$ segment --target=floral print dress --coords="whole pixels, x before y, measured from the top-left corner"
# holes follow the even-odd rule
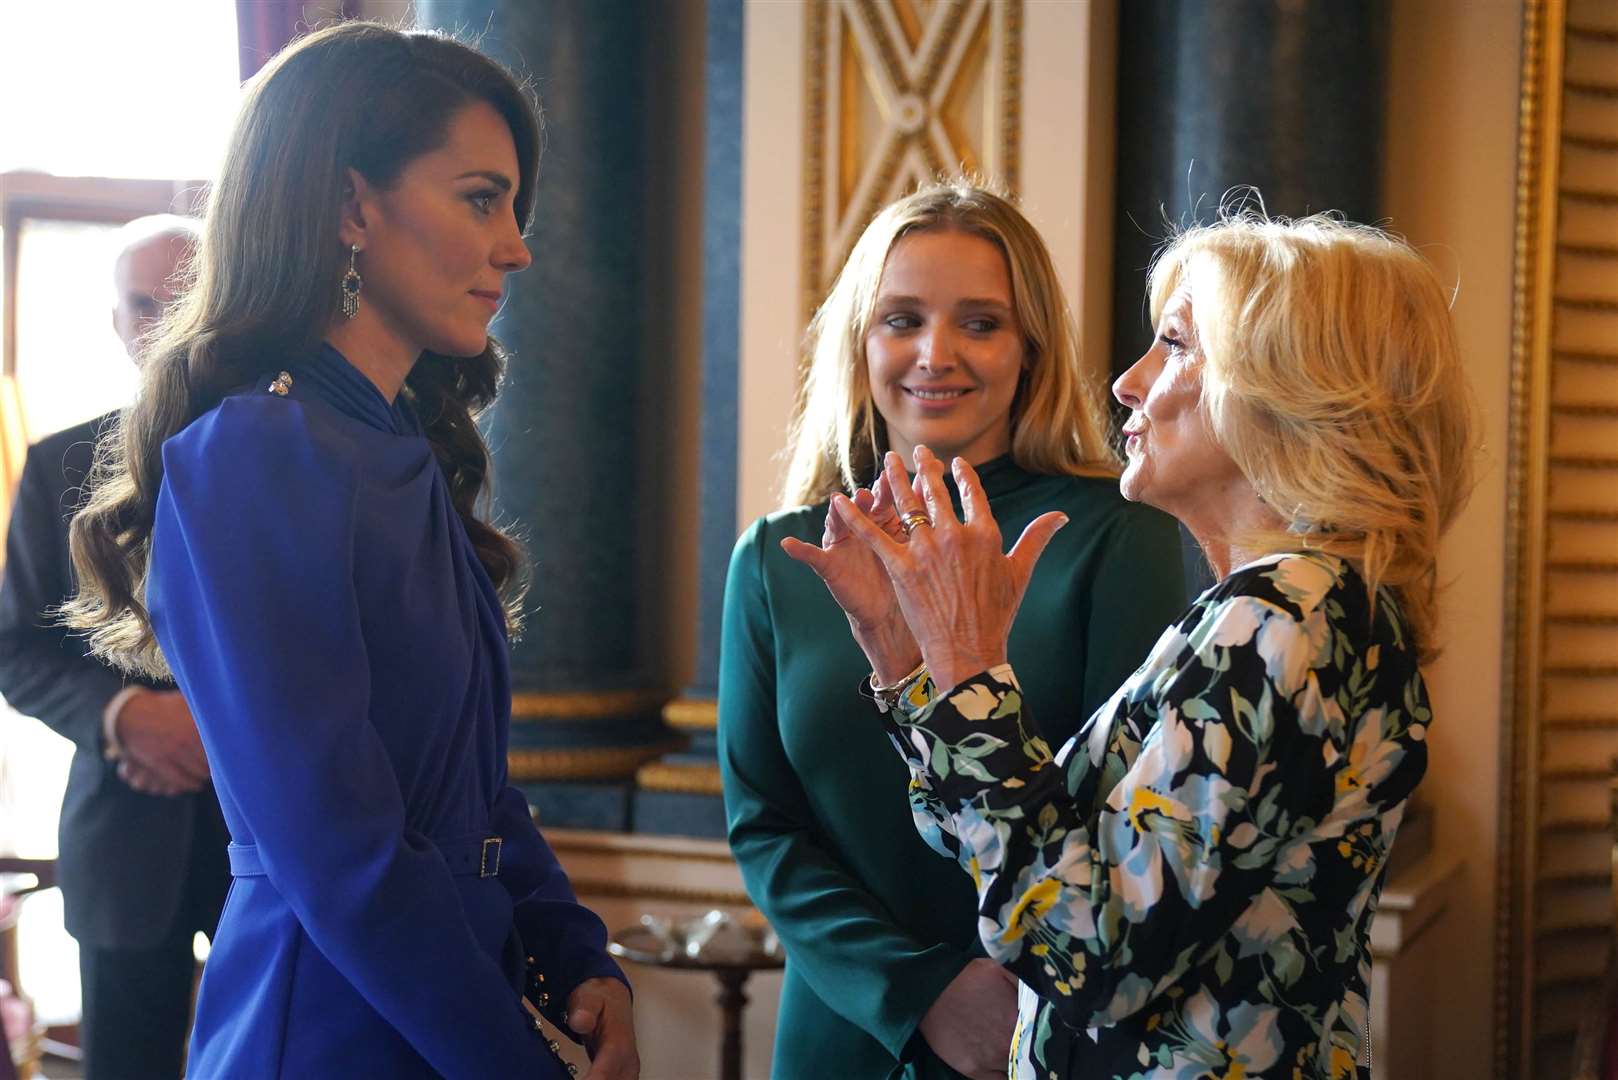
[[[981,943],[1022,981],[1010,1065],[1014,1079],[1368,1077],[1369,934],[1388,854],[1407,800],[1425,771],[1428,701],[1406,625],[1386,589],[1372,597],[1355,568],[1333,556],[1278,554],[1242,567],[1201,595],[1137,670],[1054,757],[1025,706],[1009,664],[981,673],[942,698],[924,677],[908,688],[884,722],[911,771],[910,800],[919,831],[934,849],[958,861],[977,883]]]

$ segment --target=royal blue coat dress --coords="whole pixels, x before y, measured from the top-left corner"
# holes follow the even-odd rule
[[[522,994],[559,1022],[572,989],[590,976],[624,977],[605,951],[605,928],[575,898],[562,868],[532,823],[524,798],[507,784],[509,660],[501,604],[454,510],[444,477],[406,401],[392,404],[333,348],[326,347],[232,395],[165,443],[146,598],[158,641],[197,719],[231,836],[232,886],[201,984],[189,1066],[191,1077],[560,1077],[566,1075],[521,1006]]]

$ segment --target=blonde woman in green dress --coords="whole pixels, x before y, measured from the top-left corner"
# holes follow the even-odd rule
[[[1014,205],[982,188],[953,183],[933,186],[889,205],[866,229],[810,328],[807,389],[794,427],[783,509],[752,524],[736,545],[725,594],[720,683],[719,743],[731,843],[752,898],[777,930],[789,955],[774,1048],[773,1078],[1003,1077],[1016,1013],[1016,984],[978,946],[973,884],[918,837],[905,791],[906,770],[888,743],[874,706],[856,690],[871,667],[848,634],[849,623],[814,573],[787,556],[840,540],[828,530],[828,499],[851,491],[897,530],[890,491],[871,492],[885,450],[910,454],[918,443],[943,448],[976,464],[995,514],[1012,530],[1053,509],[1073,520],[1035,580],[1012,635],[1028,695],[1056,717],[1071,700],[1099,706],[1185,602],[1179,533],[1170,518],[1120,497],[1100,384],[1086,377],[1061,287],[1042,239]],[[878,677],[898,681],[913,660]]]
[[[1150,280],[1157,341],[1113,386],[1129,410],[1123,494],[1173,513],[1197,539],[1219,578],[1167,629],[1099,710],[1077,697],[1052,711],[1037,698],[1012,618],[1036,594],[1064,536],[1084,523],[1050,512],[1027,524],[1000,516],[969,458],[917,448],[914,490],[894,454],[885,463],[906,534],[892,534],[847,497],[834,498],[836,518],[857,540],[807,554],[853,622],[878,675],[922,655],[925,665],[879,701],[928,840],[959,863],[976,894],[980,943],[1021,985],[1013,1080],[1363,1079],[1369,1077],[1370,928],[1403,810],[1426,770],[1430,708],[1419,667],[1437,652],[1438,542],[1467,499],[1474,447],[1470,402],[1443,283],[1417,252],[1389,234],[1322,216],[1289,222],[1241,212],[1179,236],[1156,261]],[[951,473],[965,496],[952,508],[944,479]],[[999,526],[1020,537],[1007,555]]]

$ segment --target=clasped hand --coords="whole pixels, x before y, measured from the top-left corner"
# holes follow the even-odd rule
[[[200,791],[210,780],[209,764],[192,715],[182,696],[176,691],[143,690],[128,699],[118,717],[118,734],[124,752],[117,768],[118,775],[131,789],[144,794],[168,797]]]
[[[910,670],[918,653],[939,689],[948,690],[972,675],[1005,662],[1008,634],[1038,559],[1067,518],[1059,512],[1044,513],[1029,524],[1008,553],[1003,550],[1002,536],[974,468],[959,457],[952,464],[964,514],[957,518],[943,481],[944,465],[928,448],[919,445],[915,452],[916,478],[907,477],[898,454],[888,452],[875,491],[833,496],[822,546],[784,539],[783,551],[817,571],[844,612],[878,679],[886,683]],[[907,535],[902,521],[915,522]]]
[[[581,982],[569,998],[566,1016],[568,1026],[583,1039],[591,1061],[585,1080],[636,1080],[641,1069],[636,1044],[631,996],[625,984],[614,978],[596,977]]]

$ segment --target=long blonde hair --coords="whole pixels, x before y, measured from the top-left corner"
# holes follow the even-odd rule
[[[1107,440],[1108,420],[1100,383],[1081,368],[1076,329],[1048,251],[1037,231],[1010,201],[985,187],[960,178],[931,184],[886,206],[865,228],[805,336],[806,376],[788,443],[789,465],[783,493],[783,507],[815,503],[869,481],[887,445],[886,427],[872,402],[865,344],[887,255],[901,238],[915,232],[955,230],[987,239],[1004,254],[1011,276],[1014,310],[1026,344],[1025,372],[1012,407],[1012,459],[1025,470],[1049,474],[1117,476],[1118,461]]]
[[[1152,264],[1150,295],[1154,323],[1177,287],[1187,287],[1198,349],[1204,361],[1202,406],[1217,440],[1266,503],[1290,524],[1287,530],[1241,540],[1260,552],[1307,549],[1332,553],[1353,562],[1372,591],[1383,585],[1396,594],[1422,660],[1435,656],[1439,541],[1469,497],[1475,449],[1473,411],[1445,289],[1433,267],[1405,242],[1377,229],[1322,215],[1287,221],[1240,209],[1212,225],[1189,228],[1172,241]]]

